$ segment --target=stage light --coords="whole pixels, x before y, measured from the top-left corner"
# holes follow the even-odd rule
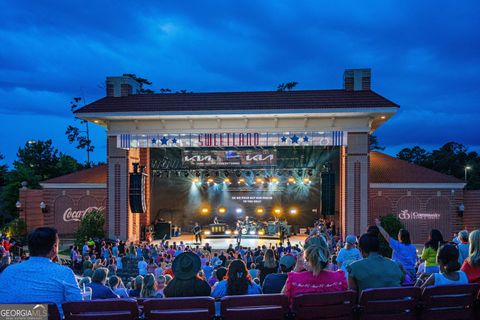
[[[293,215],[297,214],[297,209],[293,208],[290,209],[290,214]]]
[[[245,183],[245,179],[243,178],[241,178],[237,181],[241,184]]]
[[[195,184],[200,182],[200,179],[197,177],[196,177],[192,179],[192,183]]]
[[[235,235],[238,235],[239,233],[238,229],[237,231],[236,229],[234,232]]]
[[[227,177],[229,176],[229,171],[225,170],[227,171],[224,171],[224,176]]]
[[[270,182],[276,184],[278,184],[279,180],[277,177],[271,177]]]
[[[262,236],[266,233],[262,230],[259,230],[258,233],[258,235]]]
[[[281,209],[277,208],[274,210],[274,213],[278,215],[281,214]]]
[[[201,173],[197,170],[195,173],[196,176],[199,177],[200,177]]]
[[[313,175],[313,170],[311,169],[309,169],[307,173],[310,177],[311,176]]]
[[[237,208],[236,211],[237,214],[241,214],[243,211],[241,208]]]
[[[230,230],[226,230],[225,233],[227,235],[229,235],[233,232]]]
[[[226,178],[222,181],[226,184],[230,184],[231,182],[229,178]]]
[[[185,171],[184,174],[185,177],[189,177],[189,172],[187,171]]]
[[[214,183],[214,179],[210,177],[211,178],[208,178],[207,182],[210,184]]]
[[[255,235],[256,233],[256,231],[254,230],[252,230],[248,233],[251,235]]]
[[[256,213],[259,214],[263,214],[264,212],[264,208],[259,207],[259,208],[256,209]]]
[[[288,181],[288,184],[295,184],[296,182],[295,178],[293,177],[289,177],[287,181]]]
[[[307,185],[307,184],[311,184],[311,180],[308,178],[304,178],[303,183]]]
[[[209,213],[209,209],[207,208],[202,208],[201,210],[202,214],[208,214]]]
[[[221,214],[225,214],[226,212],[226,208],[222,207],[221,206],[218,210],[219,213]]]
[[[262,178],[258,177],[256,179],[256,183],[259,184],[263,184],[264,180]]]
[[[204,233],[204,235],[209,235],[212,233],[208,230],[205,230]]]

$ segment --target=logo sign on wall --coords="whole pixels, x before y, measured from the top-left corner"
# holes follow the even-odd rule
[[[105,207],[89,207],[84,210],[79,210],[75,211],[71,208],[67,208],[64,213],[63,216],[63,221],[66,222],[71,222],[75,221],[79,222],[85,215],[93,211],[104,211]]]
[[[440,214],[438,213],[422,213],[414,211],[410,211],[406,209],[405,210],[401,210],[399,214],[398,213],[398,218],[401,220],[436,220],[440,219]]]
[[[272,166],[276,165],[277,155],[276,150],[231,150],[227,151],[211,150],[182,150],[182,159],[183,165],[195,167],[220,166]]]
[[[250,132],[225,132],[185,133],[181,134],[169,133],[122,134],[117,136],[117,147],[125,149],[134,148],[155,148],[178,147],[184,148],[193,147],[257,147],[290,146],[347,146],[347,134],[343,131],[306,131],[304,132],[284,132],[272,133]]]

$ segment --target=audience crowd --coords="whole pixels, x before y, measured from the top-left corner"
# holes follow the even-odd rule
[[[150,298],[208,296],[219,298],[229,295],[244,295],[268,293],[283,293],[292,301],[293,297],[303,293],[344,291],[350,289],[360,292],[368,288],[397,287],[410,284],[422,287],[480,282],[480,229],[469,233],[463,229],[451,242],[445,242],[439,230],[432,230],[420,254],[411,242],[408,230],[401,229],[396,238],[391,237],[377,219],[375,224],[358,238],[354,235],[347,236],[343,241],[321,223],[316,224],[303,244],[292,245],[289,241],[284,245],[250,248],[230,246],[227,250],[216,250],[206,243],[202,246],[166,241],[157,244],[98,241],[88,240],[81,247],[71,246],[69,267],[55,263],[58,255],[58,235],[54,229],[44,227],[36,229],[28,235],[29,258],[13,262],[7,237],[3,236],[0,247],[0,300],[4,303],[35,302],[47,301],[56,303],[61,308],[63,302],[92,299],[127,298]],[[386,240],[392,251],[391,258],[380,255],[381,237]],[[128,274],[133,264],[135,273]]]

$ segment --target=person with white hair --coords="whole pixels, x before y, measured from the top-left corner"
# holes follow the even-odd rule
[[[458,262],[459,262],[461,266],[467,257],[468,259],[469,253],[469,246],[470,248],[469,241],[469,234],[467,230],[463,230],[459,232],[458,237],[459,242],[457,246],[459,253],[459,257]]]
[[[480,283],[480,230],[476,230],[471,232],[469,236],[469,245],[470,243],[469,251],[469,255],[467,259],[466,258],[460,270],[466,273],[469,283]]]

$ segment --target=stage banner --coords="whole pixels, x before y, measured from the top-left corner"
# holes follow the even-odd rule
[[[190,167],[194,168],[209,167],[215,166],[216,167],[253,166],[269,167],[276,165],[277,153],[275,149],[261,150],[230,150],[226,151],[222,150],[187,149],[186,149],[182,151],[182,160],[184,167]]]
[[[166,148],[170,147],[189,148],[196,147],[200,148],[209,147],[266,147],[289,146],[347,146],[347,134],[343,131],[310,131],[308,132],[292,132],[270,133],[252,132],[240,133],[236,132],[204,133],[174,134],[151,133],[139,134],[121,134],[117,136],[117,147],[125,149],[134,148]]]

